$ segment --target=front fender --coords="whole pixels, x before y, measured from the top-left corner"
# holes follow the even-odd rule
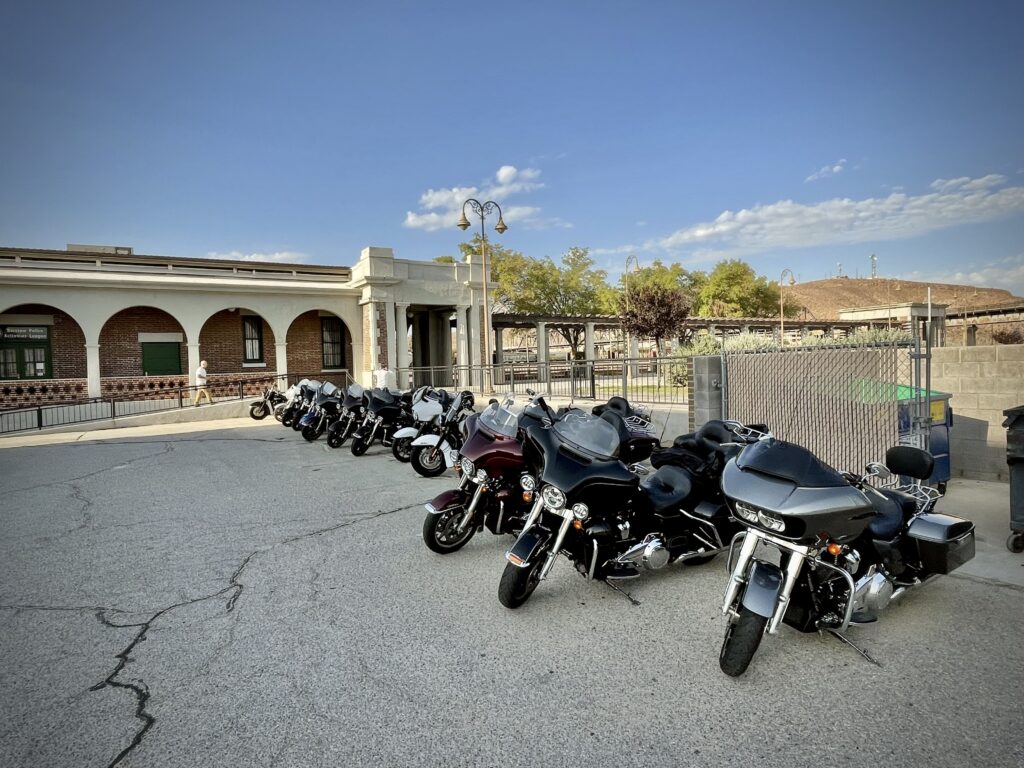
[[[405,427],[400,429],[394,434],[393,439],[398,439],[411,438],[417,436],[418,430],[413,427]]]
[[[506,553],[505,557],[511,563],[521,568],[531,565],[536,558],[543,555],[550,537],[549,533],[539,530],[529,530],[520,534],[516,541]]]
[[[423,446],[433,446],[438,444],[440,440],[439,436],[435,434],[427,434],[415,439],[412,444],[414,447]],[[414,430],[412,436],[416,435]]]
[[[758,560],[754,560],[749,575],[741,600],[742,606],[762,617],[770,618],[774,615],[783,584],[784,579],[783,572],[778,566]]]
[[[429,514],[441,513],[446,510],[458,507],[464,507],[468,505],[472,496],[461,489],[455,488],[444,492],[435,497],[429,502],[425,506]]]

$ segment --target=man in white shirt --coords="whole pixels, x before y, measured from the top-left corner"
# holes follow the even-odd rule
[[[194,406],[198,406],[202,397],[205,396],[207,403],[212,404],[212,399],[207,388],[207,361],[201,360],[200,367],[196,370],[195,377],[196,392],[194,399]]]

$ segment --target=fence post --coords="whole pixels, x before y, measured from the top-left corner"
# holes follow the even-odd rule
[[[182,389],[180,386],[178,389],[178,395],[179,409],[183,408],[183,402]]]
[[[596,382],[595,361],[590,361],[589,365],[590,381],[590,399],[596,399]]]
[[[111,419],[116,419],[116,401],[113,397],[110,402],[111,402]]]
[[[43,427],[43,422],[42,407],[37,405],[36,412],[37,410],[37,428],[41,430]]]
[[[627,377],[628,369],[628,358],[623,357],[622,362],[622,396],[628,398],[628,381]]]

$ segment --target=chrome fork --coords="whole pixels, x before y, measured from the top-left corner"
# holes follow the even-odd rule
[[[540,579],[544,580],[552,568],[568,530],[573,520],[573,514],[567,510],[563,510],[569,514],[563,516],[563,520],[556,537],[554,544],[540,573]]]
[[[485,483],[479,483],[469,506],[461,522],[458,527],[458,532],[461,534],[469,523],[473,518],[477,507],[482,496],[485,491]]]

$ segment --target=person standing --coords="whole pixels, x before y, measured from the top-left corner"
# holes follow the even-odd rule
[[[199,367],[195,373],[195,384],[197,389],[194,399],[194,406],[198,406],[202,397],[205,396],[207,403],[212,404],[212,399],[207,388],[207,361],[202,360]]]

